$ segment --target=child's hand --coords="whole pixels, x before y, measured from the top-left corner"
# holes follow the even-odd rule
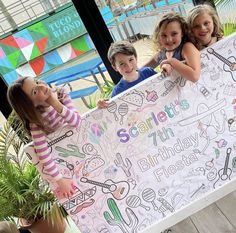
[[[63,105],[62,104],[58,98],[57,92],[52,90],[50,87],[48,90],[48,97],[45,101],[48,105],[52,106],[58,113],[61,113],[63,109]]]
[[[162,62],[160,65],[161,69],[161,72],[168,76],[169,75],[170,75],[173,70],[172,66],[170,64]]]
[[[108,107],[108,103],[107,100],[99,100],[97,103],[97,107],[100,109],[107,108]]]
[[[63,197],[68,198],[74,195],[76,191],[76,187],[73,182],[73,180],[62,178],[58,180],[57,183],[59,187],[59,189]]]
[[[50,105],[52,105],[53,102],[57,100],[57,94],[53,92],[53,90],[49,87],[48,86],[47,94],[48,98],[44,101]]]
[[[65,97],[66,94],[65,93],[63,89],[58,87],[57,87],[55,91],[57,93],[57,97],[59,101],[62,101]]]
[[[233,99],[232,104],[235,104],[236,103],[236,99]]]

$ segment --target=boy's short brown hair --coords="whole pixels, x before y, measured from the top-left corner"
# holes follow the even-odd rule
[[[134,55],[136,59],[137,58],[137,54],[136,50],[132,44],[126,41],[119,41],[111,44],[109,49],[108,52],[107,56],[111,64],[114,65],[115,63],[115,56],[119,53],[126,55]]]

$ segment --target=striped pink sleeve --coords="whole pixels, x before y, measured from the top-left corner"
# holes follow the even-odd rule
[[[57,167],[54,161],[51,156],[50,152],[51,152],[46,139],[46,135],[37,125],[33,124],[31,124],[30,127],[31,134],[35,149],[38,157],[41,163],[43,164],[44,168],[44,172],[45,172],[53,177],[55,181],[56,181],[62,178],[62,176]]]
[[[80,123],[81,117],[80,115],[75,108],[71,99],[67,92],[66,93],[64,89],[62,89],[63,93],[63,99],[61,99],[62,104],[64,105],[63,108],[61,115],[68,124],[68,125],[78,127]]]

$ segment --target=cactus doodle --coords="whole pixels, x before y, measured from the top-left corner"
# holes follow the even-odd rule
[[[117,152],[116,157],[118,159],[114,160],[114,164],[115,163],[117,167],[121,167],[124,172],[125,173],[127,177],[131,176],[130,169],[132,166],[132,165],[131,161],[127,158],[125,158],[125,162],[123,159],[120,153],[118,153]]]
[[[65,157],[63,158],[67,157],[72,156],[78,157],[82,159],[83,158],[85,158],[85,154],[81,153],[78,147],[78,146],[72,144],[68,144],[67,147],[72,150],[69,150],[62,147],[58,146],[55,147],[56,151],[60,152],[62,152],[57,154],[61,157]]]
[[[114,199],[110,198],[107,201],[108,206],[113,216],[113,219],[112,217],[108,211],[106,211],[103,213],[104,217],[110,226],[118,226],[121,230],[124,233],[128,233],[128,232],[132,233],[136,233],[139,220],[138,219],[134,212],[129,208],[126,208],[125,211],[128,217],[129,221],[130,222],[125,221]]]

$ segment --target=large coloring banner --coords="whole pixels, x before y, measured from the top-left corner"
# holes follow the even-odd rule
[[[192,83],[185,80],[177,74],[166,78],[159,74],[110,100],[108,109],[97,109],[84,115],[79,128],[65,127],[49,136],[49,145],[56,163],[65,178],[74,179],[78,187],[76,194],[70,200],[61,198],[60,201],[77,225],[82,233],[132,233],[141,232],[149,226],[159,222],[202,197],[222,188],[228,183],[235,179],[236,173],[236,105],[231,103],[236,96],[236,33],[203,50],[201,54],[201,77],[198,83]],[[37,164],[43,176],[47,177],[42,166]]]

